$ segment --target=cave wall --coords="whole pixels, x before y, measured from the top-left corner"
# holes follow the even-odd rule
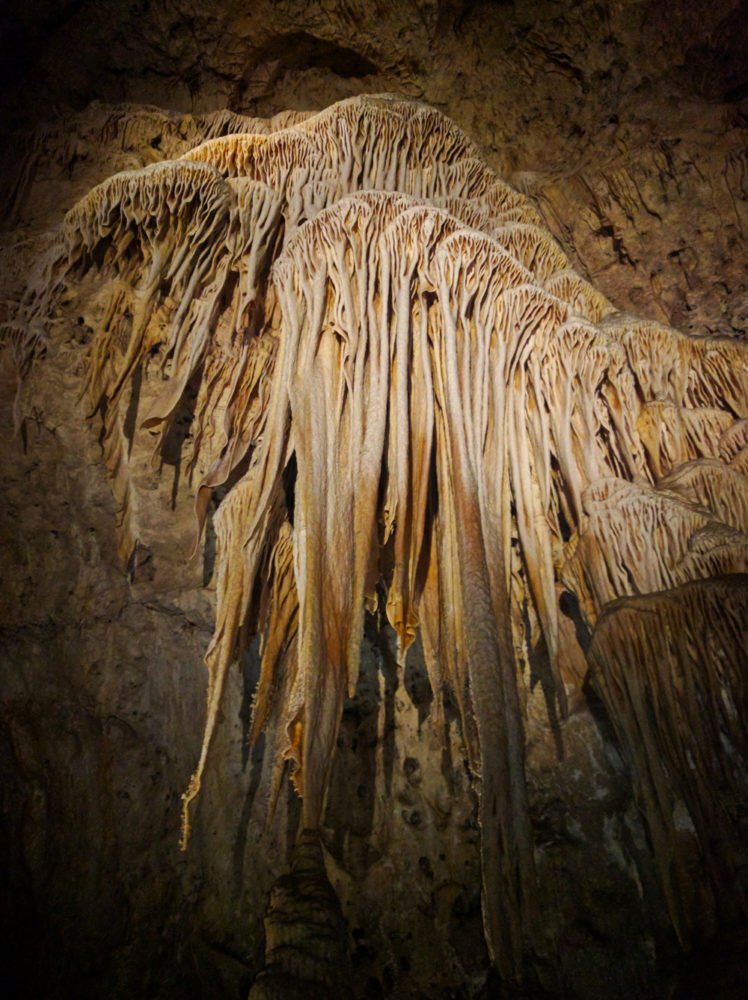
[[[736,0],[705,5],[683,0],[664,7],[657,3],[473,3],[462,0],[403,4],[258,2],[248,11],[239,3],[117,3],[11,4],[0,35],[5,51],[4,117],[10,128],[34,126],[62,108],[84,109],[92,100],[107,103],[132,102],[191,112],[225,108],[266,118],[283,109],[316,109],[355,93],[390,91],[428,102],[454,119],[483,146],[490,164],[515,186],[536,198],[547,222],[578,266],[616,305],[695,332],[743,335],[746,329],[744,255],[746,171],[745,128],[745,16]],[[92,153],[83,137],[72,156],[76,168]]]
[[[45,233],[84,192],[112,172],[165,158],[195,141],[201,114],[221,107],[266,118],[284,109],[314,109],[351,94],[389,90],[426,101],[446,112],[481,144],[488,162],[534,202],[579,269],[621,309],[664,320],[686,331],[744,337],[746,329],[745,229],[748,224],[744,25],[739,4],[590,3],[256,3],[84,3],[14,5],[1,23],[5,190],[10,194],[0,250],[2,300],[17,298],[50,241]],[[182,470],[187,425],[153,468],[146,434],[135,438],[130,463],[139,488],[135,518],[142,547],[127,568],[117,560],[116,505],[101,458],[100,423],[80,405],[87,320],[67,299],[53,322],[43,368],[33,367],[22,389],[23,420],[13,436],[16,384],[7,366],[2,384],[2,659],[0,686],[2,909],[6,962],[24,971],[27,995],[210,997],[245,995],[263,960],[262,916],[269,886],[288,864],[298,803],[289,790],[265,830],[261,751],[245,748],[249,701],[258,666],[252,649],[234,674],[188,853],[177,850],[180,798],[197,758],[204,717],[204,654],[213,625],[212,539],[189,561],[195,486]],[[330,875],[348,922],[357,996],[498,996],[482,938],[475,806],[455,718],[445,740],[429,726],[429,688],[417,650],[398,672],[390,636],[370,622],[358,695],[346,705],[323,834]],[[538,682],[529,684],[528,771],[541,874],[557,952],[525,990],[569,997],[658,997],[695,978],[695,962],[718,996],[739,989],[741,928],[730,928],[686,961],[669,927],[642,821],[614,737],[593,704],[578,704],[559,734]]]

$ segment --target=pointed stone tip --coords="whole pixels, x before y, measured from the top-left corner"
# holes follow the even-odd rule
[[[319,832],[317,829],[304,828],[299,832],[294,851],[294,857],[292,868],[294,874],[317,872],[324,869],[324,859]]]

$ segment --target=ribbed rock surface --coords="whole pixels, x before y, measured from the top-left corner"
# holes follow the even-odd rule
[[[50,241],[44,234],[88,189],[114,172],[177,157],[206,137],[234,132],[239,116],[266,120],[282,109],[316,110],[353,93],[392,90],[437,105],[481,143],[487,161],[530,198],[576,268],[618,307],[700,334],[745,335],[748,155],[741,16],[737,4],[621,4],[608,12],[594,4],[414,3],[235,4],[81,4],[20,6],[2,21],[4,118],[18,133],[2,153],[11,194],[0,250],[0,311],[18,297]],[[146,434],[133,438],[139,544],[125,572],[117,557],[116,504],[101,459],[98,417],[87,427],[79,398],[86,387],[81,345],[91,335],[73,300],[63,300],[44,363],[24,384],[21,436],[0,438],[2,581],[0,707],[2,920],[9,963],[22,969],[25,996],[243,997],[266,960],[262,921],[269,890],[292,862],[299,803],[284,791],[269,829],[258,788],[263,746],[247,750],[251,697],[259,666],[254,649],[231,676],[214,753],[225,765],[207,774],[189,853],[178,854],[179,801],[197,757],[204,720],[204,654],[215,619],[210,580],[215,540],[208,535],[202,560],[186,561],[194,530],[189,514],[197,485],[185,475],[188,427],[178,421],[155,468]],[[477,810],[455,713],[436,734],[430,724],[431,689],[417,648],[398,669],[394,638],[368,624],[357,694],[345,704],[322,835],[328,874],[346,918],[356,997],[474,997],[495,995],[481,925]],[[529,793],[541,894],[555,953],[532,973],[525,992],[573,998],[658,997],[676,980],[684,997],[694,982],[719,985],[719,996],[742,997],[745,983],[740,927],[696,950],[685,973],[630,778],[597,701],[617,679],[598,679],[563,724],[548,716],[543,677],[533,680],[527,702]],[[13,427],[16,372],[2,368],[2,427]],[[709,502],[697,474],[682,473],[674,488],[696,505]],[[658,474],[667,475],[674,444],[656,440]],[[678,463],[689,460],[687,427],[676,442]],[[574,608],[561,629],[584,632]],[[616,615],[636,614],[636,598],[627,598]],[[583,660],[564,667],[582,683]],[[292,122],[287,116],[260,127],[270,131]],[[710,934],[715,914],[703,913]]]

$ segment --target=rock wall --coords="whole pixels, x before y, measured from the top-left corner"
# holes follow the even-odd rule
[[[536,197],[548,223],[577,264],[616,305],[696,331],[742,335],[746,331],[744,256],[746,183],[744,44],[746,21],[736,0],[723,0],[707,6],[683,0],[667,5],[634,1],[615,4],[540,2],[472,2],[452,0],[403,4],[343,2],[305,4],[257,2],[249,13],[242,4],[228,2],[194,6],[174,0],[164,4],[134,3],[18,4],[4,23],[7,75],[4,102],[8,124],[22,128],[49,119],[49,108],[129,101],[189,112],[225,108],[266,118],[283,109],[317,109],[356,93],[389,91],[426,101],[456,121],[484,146],[489,161],[509,182]],[[78,169],[92,153],[83,137],[71,155]]]
[[[745,334],[746,112],[738,5],[656,5],[413,3],[255,4],[250,15],[240,4],[89,4],[20,6],[4,20],[3,116],[14,137],[4,151],[9,205],[0,251],[3,302],[17,301],[49,245],[48,231],[91,186],[113,173],[177,155],[212,129],[230,131],[230,118],[207,118],[213,108],[266,118],[284,109],[311,110],[358,92],[393,91],[439,106],[480,142],[487,160],[532,200],[579,270],[619,308],[664,320],[692,333]],[[16,368],[3,357],[3,426],[19,430],[2,436],[2,657],[0,726],[2,779],[3,925],[8,966],[21,969],[27,996],[245,996],[264,961],[263,915],[269,889],[290,863],[299,807],[292,792],[284,793],[269,828],[265,829],[262,746],[248,751],[249,704],[259,665],[252,648],[231,678],[223,717],[188,853],[178,853],[179,801],[197,757],[204,720],[205,651],[214,622],[211,533],[199,557],[189,562],[195,484],[184,471],[189,426],[179,422],[155,468],[146,434],[133,437],[138,548],[123,568],[117,554],[117,505],[103,464],[100,417],[81,406],[88,319],[65,299],[49,332],[44,363],[28,371],[16,406]],[[481,929],[477,811],[456,716],[437,734],[429,723],[432,694],[417,648],[398,670],[392,636],[369,623],[357,696],[346,703],[323,830],[328,873],[343,907],[357,996],[497,996]],[[533,683],[527,706],[530,805],[555,953],[530,971],[521,996],[656,997],[677,989],[683,959],[670,925],[643,823],[615,736],[591,693],[560,728],[549,716],[541,682]],[[740,996],[742,928],[729,926],[709,948],[698,945],[682,981],[703,981],[720,996]]]

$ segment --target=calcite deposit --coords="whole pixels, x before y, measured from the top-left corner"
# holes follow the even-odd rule
[[[663,223],[646,181],[608,170],[606,153],[562,178],[548,162],[533,174],[521,136],[510,154],[468,135],[429,105],[389,95],[348,98],[326,108],[257,116],[267,105],[233,95],[231,111],[172,113],[132,105],[70,113],[19,140],[12,158],[3,263],[2,341],[5,487],[3,735],[11,945],[18,963],[28,954],[34,989],[167,996],[272,995],[491,996],[496,974],[526,995],[654,997],[677,986],[678,957],[723,934],[737,956],[746,907],[746,711],[748,351],[740,335],[739,279],[726,267],[723,301],[738,326],[713,325],[690,250],[677,250],[695,313],[687,324],[660,282],[635,297],[623,272],[638,270],[631,234],[648,241],[636,207]],[[426,33],[448,23],[495,38],[504,15],[422,8]],[[532,76],[531,47],[584,89],[587,75],[535,27],[518,48]],[[281,59],[274,113],[292,64],[309,46],[299,31]],[[366,75],[376,75],[375,29],[363,18],[357,40],[367,39]],[[741,193],[724,173],[737,224],[723,217],[721,234],[740,232]],[[603,179],[627,215],[621,224],[594,189]],[[365,65],[325,49],[337,69]],[[609,234],[616,260],[594,265]],[[141,932],[154,919],[165,929],[160,943]],[[381,7],[382,38],[398,20]],[[577,29],[554,21],[557,38]]]

